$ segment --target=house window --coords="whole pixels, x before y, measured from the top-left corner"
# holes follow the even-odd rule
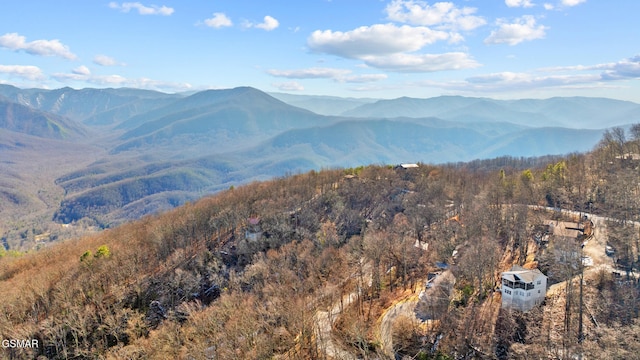
[[[504,289],[504,293],[511,295],[511,291],[507,289]]]
[[[530,297],[531,295],[531,293],[527,293],[527,295],[525,296]]]
[[[541,285],[541,280],[538,280],[537,283],[537,285]]]
[[[532,283],[527,283],[524,288],[525,290],[529,290],[534,289],[534,284]]]
[[[538,293],[540,293],[540,290],[538,290]]]

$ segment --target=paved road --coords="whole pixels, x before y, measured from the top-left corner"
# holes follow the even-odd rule
[[[382,316],[380,324],[380,336],[382,344],[382,349],[384,354],[391,359],[394,359],[393,342],[393,325],[399,316],[404,316],[410,319],[415,319],[415,309],[419,300],[417,294],[407,299],[398,302],[386,310]]]
[[[343,296],[342,304],[338,301],[327,311],[317,311],[315,317],[315,333],[319,349],[324,352],[328,358],[346,360],[356,359],[356,357],[350,353],[344,350],[332,340],[332,327],[337,318],[341,313],[343,308],[350,306],[357,298],[356,291],[347,295]]]
[[[547,207],[536,205],[528,205],[528,207],[534,209],[538,209],[552,211],[558,211],[563,214],[567,214],[578,217],[583,215],[588,217],[589,219],[593,221],[595,225],[603,224],[607,221],[621,221],[618,219],[597,215],[589,213],[570,210],[564,209],[560,209],[551,207]],[[627,221],[627,223],[632,224],[636,227],[640,227],[640,222],[636,221]]]
[[[421,321],[417,319],[415,310],[418,303],[423,298],[448,296],[450,290],[455,282],[455,277],[448,269],[431,282],[431,287],[423,290],[421,288],[425,282],[420,280],[417,283],[419,294],[416,293],[407,295],[405,298],[401,299],[385,310],[381,317],[379,330],[383,353],[388,357],[394,359],[393,342],[393,325],[399,317],[404,316],[412,320]]]
[[[328,310],[318,310],[315,315],[315,326],[314,331],[317,341],[317,345],[320,351],[324,353],[328,358],[338,360],[347,360],[358,359],[354,355],[345,350],[333,341],[332,333],[333,325],[344,310],[357,300],[358,289],[348,294],[343,296],[341,300],[336,300]],[[371,286],[372,276],[372,268],[370,263],[366,263],[361,258],[362,268],[362,277],[366,285]],[[359,271],[352,273],[349,279],[355,278],[359,276]]]

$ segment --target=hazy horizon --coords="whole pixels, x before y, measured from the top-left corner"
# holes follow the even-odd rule
[[[314,1],[306,4],[235,2],[231,3],[129,2],[67,2],[67,6],[41,1],[5,4],[0,19],[0,83],[26,88],[87,88],[126,87],[156,90],[169,93],[250,86],[264,91],[308,95],[387,99],[401,97],[428,98],[443,95],[455,95],[501,99],[549,98],[559,96],[603,97],[640,102],[640,57],[629,35],[638,27],[635,16],[640,9],[640,3],[626,0],[613,4],[584,0],[509,0],[486,3],[478,1],[458,1],[444,2],[400,0],[374,2],[358,1]]]

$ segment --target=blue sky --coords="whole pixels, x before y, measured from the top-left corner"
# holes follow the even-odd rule
[[[543,98],[555,96],[598,96],[640,101],[640,0],[464,0],[445,2],[410,0],[342,0],[268,1],[218,0],[118,2],[87,0],[44,1],[4,0],[0,6],[0,82],[21,87],[132,87],[175,92],[251,85],[264,91],[301,94],[383,98],[458,95],[503,98]]]

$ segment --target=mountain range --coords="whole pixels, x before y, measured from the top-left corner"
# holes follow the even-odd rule
[[[350,110],[344,111],[341,115],[365,118],[378,117],[388,118],[403,117],[421,118],[426,117],[437,117],[444,120],[464,122],[508,122],[533,127],[547,126],[554,127],[563,127],[581,129],[600,129],[604,127],[621,126],[640,119],[639,105],[632,102],[601,98],[573,97],[542,99],[502,100],[455,96],[441,96],[436,98],[422,99],[410,98],[406,97],[389,100],[382,100],[372,103],[364,104]]]
[[[443,96],[427,99],[402,98],[385,100],[270,94],[248,87],[203,91],[192,94],[171,94],[135,89],[23,89],[0,84],[0,144],[1,158],[0,195],[5,205],[0,208],[4,223],[0,224],[0,235],[16,243],[23,233],[18,208],[27,204],[43,203],[39,208],[43,215],[63,224],[88,219],[102,228],[172,207],[234,185],[313,169],[408,162],[443,163],[501,156],[526,157],[587,151],[593,148],[608,128],[640,122],[640,105],[631,102],[600,98],[564,98],[512,100]]]
[[[77,137],[86,135],[86,131],[83,126],[64,116],[38,110],[31,107],[10,101],[8,99],[0,97],[0,128],[14,132],[32,135],[45,138],[60,139]]]

